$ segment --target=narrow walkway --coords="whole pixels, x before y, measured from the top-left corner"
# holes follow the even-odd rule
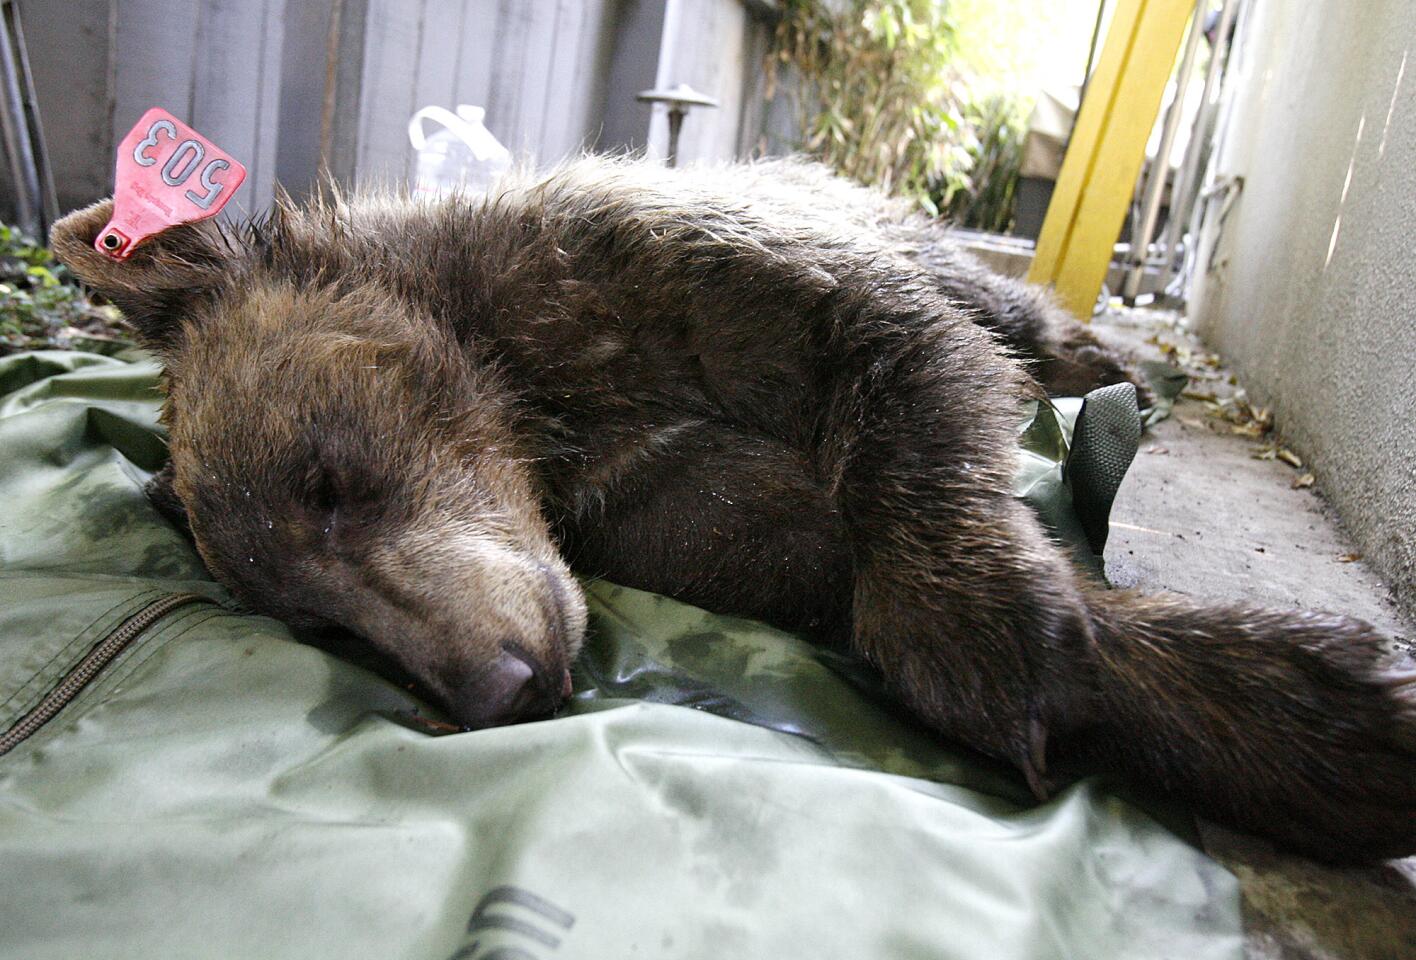
[[[1114,584],[1148,591],[1169,590],[1201,598],[1248,601],[1270,606],[1324,609],[1364,618],[1416,654],[1416,626],[1399,611],[1382,580],[1366,566],[1299,460],[1266,427],[1266,412],[1251,408],[1219,362],[1179,327],[1179,317],[1166,311],[1116,310],[1097,320],[1098,334],[1142,359],[1169,359],[1191,372],[1191,384],[1172,416],[1149,431],[1113,508],[1105,571]],[[1416,957],[1416,858],[1364,870],[1336,870],[1278,853],[1269,844],[1216,826],[1204,827],[1205,848],[1239,877],[1243,888],[1247,956],[1253,960],[1411,960]]]

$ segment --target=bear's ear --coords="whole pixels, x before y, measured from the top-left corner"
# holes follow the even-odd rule
[[[242,271],[244,253],[239,242],[210,220],[173,227],[138,244],[127,260],[114,260],[94,248],[94,239],[112,217],[112,200],[105,200],[62,218],[51,230],[50,244],[58,260],[68,266],[79,279],[118,306],[146,346],[164,353],[176,345],[183,322],[201,302],[213,296]]]

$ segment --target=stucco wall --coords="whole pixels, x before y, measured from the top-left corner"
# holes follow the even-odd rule
[[[1231,118],[1217,155],[1219,174],[1242,176],[1245,184],[1220,227],[1218,202],[1212,205],[1200,256],[1213,266],[1199,278],[1191,306],[1203,336],[1236,366],[1252,395],[1274,408],[1278,430],[1315,472],[1321,490],[1340,513],[1369,558],[1389,578],[1408,611],[1416,610],[1416,5],[1407,0],[1254,0],[1245,22]]]

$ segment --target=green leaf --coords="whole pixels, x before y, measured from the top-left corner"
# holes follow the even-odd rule
[[[44,287],[50,288],[59,286],[59,281],[51,270],[44,266],[38,265],[28,267],[26,273],[30,276],[39,279]]]

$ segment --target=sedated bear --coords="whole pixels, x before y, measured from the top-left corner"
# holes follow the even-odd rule
[[[1068,392],[1127,378],[1125,367],[1037,291],[990,274],[948,246],[935,226],[807,164],[788,162],[674,172],[634,161],[582,158],[544,175],[511,178],[492,196],[421,203],[380,195],[326,196],[238,229],[209,222],[173,228],[114,263],[91,247],[111,210],[108,201],[67,217],[52,233],[56,253],[79,277],[110,298],[164,363],[171,460],[149,493],[188,529],[213,574],[253,608],[299,628],[347,630],[389,658],[463,726],[478,727],[549,715],[562,702],[585,627],[585,603],[572,569],[848,645],[880,671],[894,695],[937,732],[1016,765],[1039,796],[1048,790],[1047,764],[1065,758],[1118,768],[1212,816],[1329,860],[1367,860],[1416,852],[1416,675],[1384,668],[1382,638],[1358,620],[1110,591],[1084,581],[1012,491],[1018,398],[1034,388],[1020,357],[1045,387]]]

